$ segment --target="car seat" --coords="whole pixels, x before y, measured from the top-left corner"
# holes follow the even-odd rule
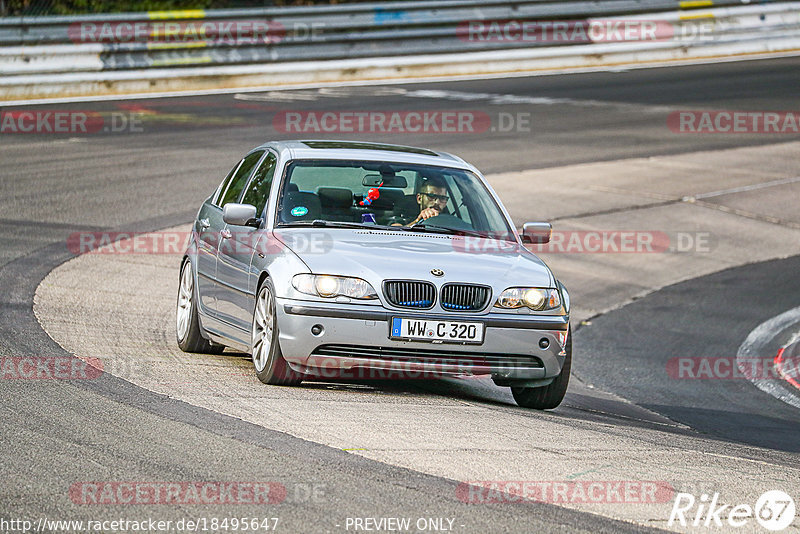
[[[356,222],[357,213],[354,208],[353,193],[350,189],[335,187],[318,187],[317,194],[321,203],[322,211],[324,219],[333,221]]]

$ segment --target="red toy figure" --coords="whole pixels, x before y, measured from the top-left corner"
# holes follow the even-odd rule
[[[380,192],[378,188],[372,188],[368,190],[367,195],[365,199],[359,203],[362,206],[369,206],[372,202],[380,197]],[[378,187],[380,187],[381,183]]]

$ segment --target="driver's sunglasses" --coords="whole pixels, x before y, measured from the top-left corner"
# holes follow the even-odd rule
[[[447,195],[441,195],[430,193],[424,192],[420,194],[422,194],[435,201],[448,202],[450,197]]]

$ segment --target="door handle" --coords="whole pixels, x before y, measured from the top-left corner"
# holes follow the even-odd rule
[[[232,237],[232,233],[227,229],[223,229],[220,233],[221,237],[224,239],[228,239]]]
[[[204,229],[206,229],[210,227],[210,222],[208,218],[203,218],[205,219],[200,219],[199,222],[200,226]]]

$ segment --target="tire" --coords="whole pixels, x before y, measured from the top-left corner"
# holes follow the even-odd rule
[[[291,369],[282,354],[279,343],[279,328],[278,330],[274,287],[268,278],[262,282],[256,294],[256,301],[254,309],[251,339],[251,353],[256,375],[262,383],[273,385],[295,386],[302,382],[302,376]]]
[[[181,270],[176,309],[176,333],[177,343],[180,349],[185,352],[195,353],[218,354],[223,352],[225,346],[212,343],[201,335],[197,306],[197,294],[190,260],[185,260]]]
[[[527,408],[543,410],[556,408],[562,401],[567,390],[570,375],[572,354],[572,342],[571,327],[569,328],[567,343],[565,348],[566,356],[560,373],[551,384],[541,387],[511,387],[512,395],[519,406]]]

